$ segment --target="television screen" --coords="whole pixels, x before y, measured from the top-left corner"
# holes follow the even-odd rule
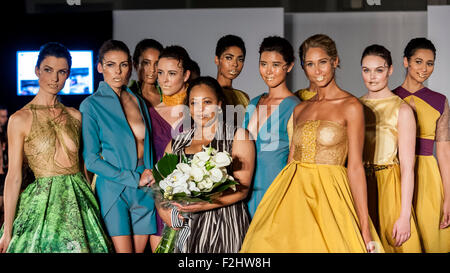
[[[83,50],[78,50],[76,51],[70,51],[72,58],[72,65],[69,78],[66,81],[64,88],[58,93],[61,95],[85,95],[93,93],[93,51]],[[17,51],[17,95],[21,96],[32,95],[36,95],[39,89],[38,79],[35,73],[35,68],[38,57],[39,51]]]

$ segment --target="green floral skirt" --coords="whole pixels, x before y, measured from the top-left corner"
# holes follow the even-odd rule
[[[111,252],[112,245],[107,234],[104,230],[98,204],[90,187],[82,174],[78,174],[38,178],[34,183],[30,184],[20,196],[18,203],[17,211],[13,226],[11,241],[6,252],[15,253],[104,253]],[[0,231],[0,237],[3,233],[3,227]]]

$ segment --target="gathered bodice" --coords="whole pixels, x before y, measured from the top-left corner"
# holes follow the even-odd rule
[[[25,140],[24,147],[24,153],[30,167],[36,178],[78,173],[80,171],[79,160],[79,152],[81,132],[81,122],[69,114],[66,109],[60,102],[52,106],[48,106],[29,104],[24,108],[31,110],[33,118],[30,132]]]
[[[344,165],[346,161],[348,152],[348,140],[346,127],[336,122],[321,120],[308,120],[298,123],[294,128],[293,141],[295,148],[293,159],[304,163],[335,165]]]
[[[395,95],[390,97],[378,99],[359,98],[364,105],[365,125],[365,137],[363,157],[364,163],[381,165],[392,164],[398,164],[398,159],[397,155],[398,151],[398,133],[397,126],[400,107],[404,102],[400,97]]]

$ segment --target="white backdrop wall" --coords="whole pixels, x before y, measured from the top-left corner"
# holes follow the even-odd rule
[[[434,44],[437,50],[436,56],[435,69],[429,80],[429,88],[446,95],[448,100],[450,97],[450,34],[448,27],[450,24],[450,6],[428,6],[428,37]]]
[[[291,41],[296,52],[296,63],[289,77],[290,86],[293,91],[309,86],[309,84],[300,66],[298,52],[299,47],[303,41],[312,35],[319,33],[327,34],[336,42],[339,56],[341,60],[341,68],[337,70],[336,76],[339,86],[357,96],[363,95],[366,91],[362,80],[360,62],[361,55],[366,46],[376,43],[384,46],[391,51],[394,65],[394,72],[390,79],[390,88],[395,88],[404,81],[405,71],[402,64],[403,50],[409,40],[414,37],[427,37],[427,12],[341,12],[339,13],[285,13],[285,37]],[[449,23],[449,16],[447,15],[447,26]]]
[[[448,54],[447,48],[449,35],[441,33],[447,29],[441,27],[449,24],[450,16],[448,11],[444,11],[443,6],[429,7],[428,21],[426,12],[350,12],[328,13],[284,13],[283,8],[211,9],[158,10],[119,10],[113,12],[113,38],[124,41],[132,52],[136,44],[143,38],[153,38],[161,42],[164,46],[176,44],[184,46],[201,68],[202,75],[216,76],[217,70],[214,63],[215,47],[218,39],[227,34],[234,34],[242,37],[246,43],[247,53],[244,69],[239,77],[233,83],[234,87],[246,91],[252,98],[267,89],[259,74],[258,65],[258,49],[263,38],[270,35],[278,35],[286,37],[292,44],[296,53],[296,63],[288,78],[288,86],[294,91],[308,86],[308,82],[299,64],[298,49],[301,43],[310,36],[317,33],[327,34],[336,42],[342,67],[337,71],[337,82],[341,87],[358,97],[367,92],[361,79],[360,58],[365,47],[374,43],[382,44],[391,51],[394,64],[394,72],[390,80],[389,88],[394,88],[402,83],[405,73],[402,63],[403,50],[409,40],[414,37],[427,37],[427,22],[431,38],[438,48],[438,55],[436,71],[430,80],[430,87],[442,92],[448,84],[444,83],[442,79],[450,81],[450,77],[445,77],[440,74],[450,70],[443,65],[450,66]]]
[[[259,75],[258,64],[259,56],[258,52],[259,46],[263,38],[270,35],[276,35],[283,36],[284,30],[284,10],[280,8],[253,8],[249,9],[195,9],[173,10],[121,10],[113,12],[113,38],[124,41],[129,47],[132,52],[139,41],[145,38],[152,38],[157,40],[165,46],[178,44],[186,48],[192,59],[198,63],[201,69],[201,74],[216,77],[217,73],[217,68],[214,62],[216,44],[219,38],[228,34],[234,34],[243,38],[246,46],[247,54],[243,70],[239,77],[233,82],[233,87],[240,89],[248,93],[251,98],[267,90],[266,86]]]

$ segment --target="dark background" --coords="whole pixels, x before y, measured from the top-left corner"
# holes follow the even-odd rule
[[[31,100],[34,96],[17,96],[17,76],[16,51],[21,50],[39,50],[40,46],[48,42],[55,41],[62,43],[71,50],[94,50],[94,62],[97,58],[97,52],[103,42],[112,38],[112,11],[87,11],[77,12],[76,7],[72,8],[66,4],[66,11],[34,13],[27,12],[26,5],[26,1],[9,1],[13,3],[2,9],[1,24],[3,31],[3,37],[0,50],[1,69],[0,73],[2,80],[0,96],[0,104],[7,106],[10,114],[21,108]],[[63,95],[59,98],[63,104],[77,108],[86,95]],[[102,78],[94,65],[94,89],[96,89],[99,82]]]

